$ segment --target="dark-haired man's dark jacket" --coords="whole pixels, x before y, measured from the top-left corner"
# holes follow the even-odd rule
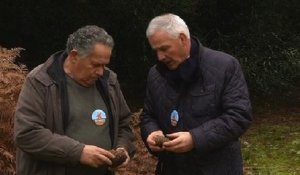
[[[16,109],[15,120],[15,139],[17,147],[17,163],[16,171],[17,175],[65,175],[65,170],[66,166],[78,165],[84,144],[77,141],[65,135],[65,130],[69,112],[67,96],[65,75],[63,71],[63,60],[68,56],[60,51],[51,56],[45,63],[40,65],[31,71],[28,75],[21,91]],[[121,147],[126,148],[132,157],[135,150],[133,143],[133,135],[129,126],[131,113],[127,105],[122,93],[115,73],[107,68],[105,68],[104,76],[97,81],[96,85],[100,93],[104,96],[104,100],[109,109],[109,116],[111,116],[110,135],[112,142],[112,148]]]
[[[240,65],[236,59],[228,54],[201,46],[197,39],[193,38],[192,43],[191,56],[176,71],[170,71],[163,65],[159,63],[151,68],[148,77],[146,95],[143,111],[141,115],[141,135],[146,145],[146,139],[151,132],[158,130],[162,130],[164,134],[168,134],[181,131],[190,131],[194,142],[194,149],[188,152],[179,154],[168,152],[153,153],[159,157],[159,162],[157,168],[157,174],[170,175],[238,175],[242,174],[242,164],[241,149],[239,141],[239,137],[243,134],[250,125],[252,120],[250,103],[247,86]],[[176,109],[179,114],[179,120],[176,126],[172,126],[170,120],[171,112]]]

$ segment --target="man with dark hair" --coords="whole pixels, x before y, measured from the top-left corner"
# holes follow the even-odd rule
[[[154,51],[156,51],[159,62],[151,68],[148,75],[146,95],[143,110],[141,116],[141,134],[144,142],[150,152],[157,156],[159,160],[156,171],[157,175],[242,175],[242,162],[239,138],[246,130],[250,125],[252,120],[250,103],[247,86],[239,63],[235,58],[225,53],[207,48],[201,45],[197,38],[190,36],[189,29],[185,23],[179,16],[172,14],[165,14],[155,17],[149,24],[146,33],[149,42]],[[157,141],[165,140],[163,143]],[[162,139],[165,135],[167,138]]]
[[[132,131],[129,126],[131,113],[120,89],[116,74],[105,66],[109,63],[114,43],[112,37],[102,28],[95,26],[84,26],[73,33],[68,38],[65,51],[61,51],[54,54],[44,63],[38,66],[29,73],[22,88],[17,104],[15,118],[15,139],[17,147],[17,174],[24,175],[108,175],[113,173],[108,170],[115,156],[108,150],[115,149],[121,151],[127,156],[126,160],[121,166],[126,165],[134,153],[135,149],[132,143],[133,139]]]

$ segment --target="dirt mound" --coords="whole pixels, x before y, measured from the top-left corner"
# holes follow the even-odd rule
[[[146,147],[145,147],[140,135],[139,122],[140,124],[139,116],[141,112],[141,111],[134,113],[132,117],[131,124],[133,131],[135,139],[134,143],[137,149],[135,155],[129,163],[125,168],[122,168],[117,171],[116,175],[154,175],[156,165],[157,161],[155,157],[150,154],[149,153]]]

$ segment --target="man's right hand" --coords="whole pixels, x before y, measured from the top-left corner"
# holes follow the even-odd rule
[[[148,135],[150,136],[147,137],[147,141],[148,145],[151,150],[152,151],[154,152],[163,151],[163,148],[159,147],[161,146],[156,145],[156,144],[155,140],[154,140],[156,136],[164,136],[163,132],[160,130],[156,131],[155,131]]]
[[[110,159],[114,158],[115,156],[111,153],[108,151],[103,149],[96,146],[90,145],[85,145],[81,154],[80,161],[82,164],[97,168],[98,167],[104,165],[111,165],[112,163]]]

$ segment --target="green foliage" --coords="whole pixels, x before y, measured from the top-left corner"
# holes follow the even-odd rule
[[[257,95],[262,95],[269,96],[273,94],[286,92],[287,95],[289,90],[291,90],[299,85],[300,71],[300,50],[297,44],[293,45],[291,43],[294,39],[294,43],[300,42],[300,38],[292,38],[292,36],[289,36],[284,39],[280,36],[274,33],[265,33],[261,35],[241,35],[237,37],[247,39],[240,42],[245,43],[241,46],[232,46],[234,54],[238,57],[244,69],[245,76],[248,81],[250,90],[253,93]]]
[[[116,43],[112,60],[109,66],[117,72],[126,95],[132,100],[142,102],[148,70],[156,61],[156,57],[149,46],[145,33],[148,23],[153,17],[165,13],[175,13],[182,17],[190,28],[192,35],[198,36],[203,45],[227,52],[239,59],[243,67],[251,92],[256,95],[271,95],[288,91],[293,87],[299,86],[300,19],[300,0],[294,0],[283,1],[279,0],[245,0],[241,1],[235,0],[187,0],[183,1],[179,0],[124,0],[120,1],[114,0],[105,1],[93,0],[53,1],[48,0],[42,1],[31,1],[3,0],[0,9],[1,30],[0,35],[2,45],[9,47],[19,45],[27,50],[22,54],[21,61],[26,64],[30,69],[41,63],[53,52],[64,49],[65,41],[68,35],[83,25],[92,24],[104,27],[113,37]]]
[[[230,53],[239,59],[242,65],[251,93],[257,96],[272,96],[275,94],[280,94],[280,96],[288,95],[294,88],[299,87],[300,79],[300,38],[299,29],[300,31],[299,12],[300,5],[299,1],[291,1],[288,3],[279,1],[253,1],[245,2],[246,6],[240,3],[237,3],[229,8],[227,12],[232,10],[233,23],[229,25],[236,28],[229,31],[225,30],[226,23],[216,28],[215,35],[208,43],[211,47]]]

